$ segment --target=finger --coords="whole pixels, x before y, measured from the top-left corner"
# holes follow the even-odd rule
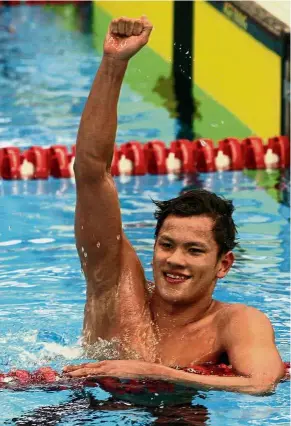
[[[141,20],[135,20],[134,22],[133,31],[133,35],[138,36],[142,33],[143,28],[143,24],[142,24]]]
[[[131,20],[126,21],[125,25],[125,29],[126,35],[127,36],[129,37],[133,35],[133,33],[134,21],[130,19]]]
[[[93,367],[95,368],[98,367],[99,363],[81,363],[83,364],[73,365],[69,365],[64,367],[63,370],[65,372],[74,371],[80,369],[80,368]]]
[[[72,371],[68,371],[66,374],[67,376],[72,377],[87,377],[88,375],[88,371],[90,371],[86,368],[79,368],[79,369]]]
[[[141,21],[143,25],[143,33],[145,38],[148,39],[152,30],[153,26],[150,21],[149,21],[145,15],[144,14],[141,18]]]
[[[125,28],[125,18],[120,18],[118,21],[118,34],[121,35],[126,35]]]
[[[115,34],[119,33],[118,32],[118,23],[116,19],[115,19],[111,22],[110,27],[110,33]]]
[[[84,377],[98,375],[98,370],[94,368],[93,369],[91,368],[85,367],[83,368],[79,368],[78,370],[74,370],[74,371],[67,372],[67,375],[74,378],[75,377]]]
[[[73,371],[84,367],[88,364],[81,364],[77,365],[69,365],[64,367],[63,370],[64,372]]]

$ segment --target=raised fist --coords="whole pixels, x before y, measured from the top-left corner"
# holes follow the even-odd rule
[[[128,60],[138,52],[143,46],[147,44],[152,29],[152,25],[144,15],[139,19],[132,19],[125,17],[121,17],[112,21],[109,27],[104,43],[104,54],[117,59]]]

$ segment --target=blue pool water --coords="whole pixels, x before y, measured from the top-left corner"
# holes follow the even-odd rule
[[[85,296],[85,285],[74,243],[73,225],[75,198],[75,185],[72,180],[52,180],[46,181],[0,182],[0,372],[15,368],[35,369],[46,364],[59,370],[66,364],[83,360],[80,344]],[[120,196],[124,228],[142,260],[148,279],[152,278],[151,262],[154,228],[152,199],[166,199],[177,195],[188,186],[203,187],[233,199],[236,207],[235,218],[238,225],[240,245],[235,251],[237,260],[234,267],[227,277],[216,286],[215,297],[224,301],[245,303],[260,309],[268,315],[275,329],[276,342],[283,359],[289,359],[290,344],[289,311],[290,307],[289,286],[290,256],[288,207],[278,203],[241,172],[220,174],[216,173],[170,180],[167,176],[152,176],[117,178],[116,182]],[[61,20],[41,7],[10,9],[3,19],[10,19],[16,28],[16,34],[0,32],[0,85],[1,89],[0,110],[0,147],[9,144],[25,147],[33,143],[44,145],[59,143],[70,145],[74,143],[80,114],[100,57],[93,48],[90,36],[62,29]],[[224,426],[229,425],[289,425],[289,409],[290,403],[289,382],[279,384],[275,395],[259,397],[221,392],[202,392],[193,399],[191,407],[176,408],[162,407],[152,409],[110,402],[110,394],[100,390],[49,392],[43,390],[20,392],[0,391],[0,425],[139,425],[172,424]],[[121,142],[130,139],[134,129],[138,129],[139,139],[157,137],[166,140],[172,140],[174,125],[165,112],[146,104],[125,85],[120,105],[121,123],[117,139]],[[135,98],[139,114],[131,114],[129,108]]]

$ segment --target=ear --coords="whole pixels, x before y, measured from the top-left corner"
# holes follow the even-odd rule
[[[222,256],[218,263],[218,271],[216,277],[218,278],[222,278],[227,275],[235,259],[232,251],[230,251],[223,255]]]

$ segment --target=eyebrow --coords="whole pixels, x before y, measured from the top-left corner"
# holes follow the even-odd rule
[[[208,246],[207,246],[203,243],[197,241],[193,241],[191,242],[187,242],[183,244],[187,247],[191,247],[193,246],[201,248],[206,250],[207,248],[208,250]],[[160,239],[166,240],[172,243],[176,242],[173,239],[166,235],[163,235],[159,237],[162,238]]]

